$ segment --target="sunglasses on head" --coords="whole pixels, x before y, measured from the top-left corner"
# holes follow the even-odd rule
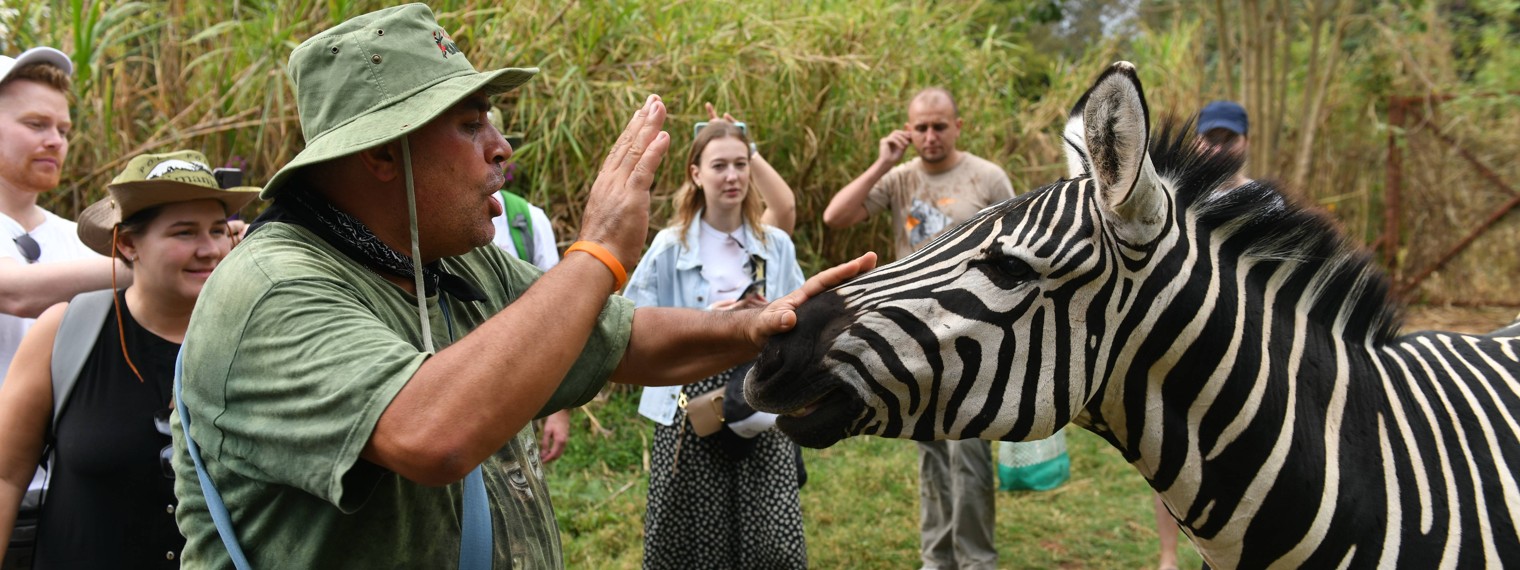
[[[155,412],[153,416],[154,427],[161,434],[171,437],[171,443],[163,447],[159,453],[159,458],[162,471],[164,477],[171,479],[175,478],[172,462],[173,453],[172,438],[170,430],[169,416],[172,408],[166,408]]]
[[[13,239],[15,243],[28,264],[36,263],[40,257],[41,253],[40,244],[28,234],[25,233]]]

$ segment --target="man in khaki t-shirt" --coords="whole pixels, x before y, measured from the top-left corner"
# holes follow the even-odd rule
[[[956,227],[984,208],[1013,197],[1012,185],[1004,170],[992,163],[955,147],[963,123],[950,92],[931,87],[918,93],[909,104],[907,125],[880,140],[878,159],[862,174],[838,192],[825,210],[824,222],[832,228],[844,228],[860,222],[885,209],[892,211],[895,255],[899,259],[910,254],[946,230]],[[989,569],[997,567],[997,553],[993,544],[994,504],[990,445],[984,440],[920,442],[921,556],[925,569]],[[898,166],[910,143],[920,156]]]
[[[959,163],[940,173],[930,173],[922,156],[893,168],[872,187],[863,206],[872,215],[883,210],[890,210],[894,224],[894,255],[899,259],[910,254],[944,231],[957,226],[987,206],[1003,201],[1013,195],[1009,178],[999,166],[966,152],[959,152]]]
[[[916,94],[909,106],[909,120],[904,129],[894,131],[880,141],[879,157],[867,170],[837,193],[825,210],[824,221],[831,228],[845,228],[860,222],[883,210],[891,210],[894,222],[894,253],[899,258],[906,256],[946,229],[955,227],[988,206],[1013,197],[1011,182],[1001,167],[955,147],[962,123],[952,97],[944,89],[930,88]],[[910,143],[920,156],[899,165]]]

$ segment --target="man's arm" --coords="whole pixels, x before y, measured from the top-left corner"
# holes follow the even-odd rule
[[[842,229],[863,221],[870,215],[864,204],[871,190],[903,157],[907,148],[911,143],[911,139],[907,131],[897,130],[880,140],[878,158],[866,171],[849,183],[834,196],[824,211],[823,218],[826,225],[832,228]]]
[[[86,259],[52,263],[25,264],[15,259],[0,257],[0,312],[25,318],[35,318],[49,307],[57,303],[67,301],[79,293],[110,288],[112,260],[108,258]],[[131,269],[117,261],[117,287],[129,286],[132,281]]]
[[[616,283],[610,269],[597,258],[583,252],[567,256],[507,308],[439,353],[427,359],[385,409],[360,456],[420,484],[443,485],[459,480],[523,428],[540,411],[581,354]],[[605,247],[625,267],[634,267],[647,234],[650,191],[655,171],[669,147],[669,135],[659,130],[667,116],[659,98],[651,95],[636,113],[606,159],[589,195],[580,239]],[[523,342],[524,334],[531,334],[534,342]]]
[[[725,311],[708,311],[680,308],[643,307],[636,310],[629,345],[611,380],[615,382],[645,385],[669,385],[684,384],[710,376],[755,357],[770,336],[791,330],[796,324],[796,308],[809,299],[875,266],[875,253],[867,253],[859,258],[824,271],[803,283],[802,287],[760,309]]]

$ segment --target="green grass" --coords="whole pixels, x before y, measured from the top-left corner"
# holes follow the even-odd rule
[[[1100,438],[1076,428],[1067,431],[1073,478],[1057,490],[1045,492],[997,492],[996,537],[1002,568],[1154,568],[1157,549],[1150,490],[1143,478]],[[912,568],[917,566],[918,527],[917,454],[913,442],[864,437],[850,439],[824,450],[804,450],[810,480],[801,492],[811,568]],[[642,554],[642,524],[647,490],[646,451],[653,424],[636,416],[637,392],[617,392],[586,407],[606,431],[596,434],[587,413],[575,411],[570,444],[564,459],[549,466],[548,475],[562,532],[567,568],[639,568]],[[1199,568],[1201,560],[1184,539],[1179,551],[1183,568]]]

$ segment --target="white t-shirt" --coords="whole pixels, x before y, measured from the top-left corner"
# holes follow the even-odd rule
[[[534,241],[533,260],[525,260],[546,271],[555,266],[560,261],[552,226],[544,210],[529,203],[530,218]],[[506,212],[491,219],[496,230],[492,243],[517,258],[517,250],[509,230]],[[496,194],[491,197],[500,203],[500,195]]]
[[[64,219],[44,210],[45,221],[29,233],[41,249],[37,264],[60,262],[91,258],[100,256],[82,243],[78,237],[75,222]],[[0,382],[8,368],[21,341],[27,330],[32,326],[34,319],[0,313]],[[20,224],[4,214],[0,214],[0,258],[8,259],[25,266],[27,262],[14,240],[26,232]]]
[[[746,248],[748,239],[743,227],[731,233],[726,233],[716,229],[700,219],[700,244],[699,255],[702,263],[701,274],[703,278],[709,285],[709,298],[713,302],[736,300],[752,280],[746,266],[749,261],[749,255]]]

